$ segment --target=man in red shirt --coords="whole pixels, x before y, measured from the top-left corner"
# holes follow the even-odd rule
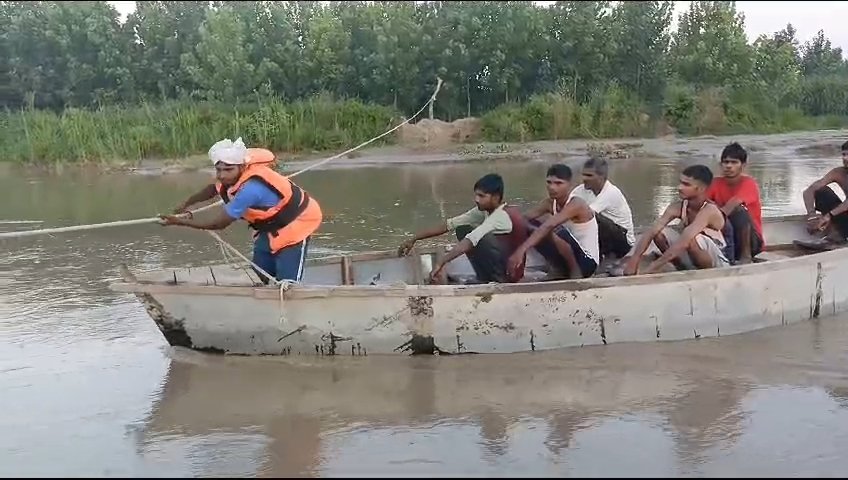
[[[708,198],[717,204],[732,225],[735,263],[739,264],[750,263],[753,257],[761,252],[765,244],[762,231],[761,202],[758,185],[755,179],[744,173],[747,162],[747,151],[739,144],[735,142],[724,147],[721,157],[722,176],[715,179],[712,183],[707,193]]]

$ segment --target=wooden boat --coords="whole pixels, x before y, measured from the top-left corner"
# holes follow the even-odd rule
[[[838,288],[848,283],[848,258],[839,250],[815,252],[793,246],[793,240],[811,240],[804,227],[804,216],[764,218],[764,233],[769,248],[752,264],[715,269],[623,277],[597,276],[589,279],[544,281],[540,258],[530,257],[525,282],[513,284],[461,284],[474,274],[464,256],[448,264],[449,285],[428,285],[423,281],[436,256],[444,254],[445,247],[421,249],[402,259],[393,250],[313,259],[308,263],[303,283],[285,291],[273,286],[257,285],[241,268],[231,265],[163,270],[135,276],[123,268],[124,281],[109,286],[115,291],[136,294],[171,345],[206,351],[248,355],[330,355],[507,353],[599,344],[691,339],[735,334],[837,313],[848,309],[848,289]]]

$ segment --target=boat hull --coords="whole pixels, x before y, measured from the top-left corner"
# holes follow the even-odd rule
[[[838,287],[848,284],[848,257],[840,250],[726,268],[628,277],[511,284],[467,285],[389,285],[297,286],[282,294],[274,287],[202,285],[187,282],[168,285],[161,282],[145,283],[130,279],[112,289],[137,295],[170,344],[206,351],[247,355],[328,355],[508,353],[626,342],[670,341],[730,335],[836,314],[848,309],[848,289]],[[784,234],[795,235],[804,230],[796,223],[792,228],[782,225]]]
[[[836,314],[848,308],[848,292],[839,286],[848,282],[848,260],[839,250],[775,262],[728,268],[721,271],[675,272],[655,279],[650,276],[570,282],[568,290],[556,284],[526,285],[524,291],[510,291],[494,286],[479,286],[461,294],[432,287],[409,286],[378,297],[333,295],[286,299],[281,302],[275,289],[258,288],[264,295],[202,294],[197,287],[178,287],[137,294],[170,344],[201,350],[248,355],[355,355],[413,353],[507,353],[601,344],[691,339],[735,334]]]

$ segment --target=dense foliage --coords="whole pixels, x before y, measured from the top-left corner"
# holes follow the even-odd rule
[[[792,26],[747,43],[743,17],[731,2],[693,1],[672,34],[672,1],[615,2],[567,1],[544,7],[521,1],[234,2],[142,1],[124,23],[107,2],[2,2],[0,8],[0,103],[7,110],[0,118],[0,153],[7,158],[28,160],[133,158],[195,154],[222,135],[237,135],[283,150],[337,148],[381,132],[396,116],[412,114],[431,95],[437,76],[446,81],[434,109],[437,119],[483,116],[486,138],[500,140],[656,134],[661,127],[683,133],[766,132],[838,124],[848,113],[848,70],[840,48],[834,48],[822,32],[801,46]]]

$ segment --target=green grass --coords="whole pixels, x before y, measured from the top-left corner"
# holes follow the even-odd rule
[[[393,108],[319,95],[308,100],[287,103],[278,98],[267,98],[250,103],[232,104],[176,101],[132,106],[109,106],[94,110],[68,109],[60,113],[42,110],[0,111],[0,158],[6,161],[45,165],[72,163],[133,163],[145,159],[177,160],[204,154],[213,143],[223,138],[242,137],[248,145],[260,145],[275,151],[294,154],[340,150],[351,147],[379,135],[397,123],[401,117]],[[842,127],[848,124],[843,115],[812,116],[796,108],[781,108],[750,93],[732,92],[719,88],[696,91],[690,87],[670,85],[660,105],[648,106],[625,91],[614,87],[595,94],[580,104],[567,94],[551,93],[534,96],[528,102],[504,104],[482,116],[484,141],[519,142],[581,138],[650,137],[669,132],[669,126],[679,135],[767,133]],[[388,136],[375,145],[393,142],[396,137]]]
[[[33,110],[0,113],[0,154],[5,161],[39,164],[133,161],[152,158],[175,159],[205,153],[212,144],[220,139],[242,137],[248,145],[260,145],[278,152],[292,153],[343,149],[375,137],[392,126],[400,117],[392,108],[365,104],[355,100],[337,100],[324,96],[318,96],[309,100],[289,103],[273,98],[250,104],[232,105],[207,103],[171,102],[156,105],[146,104],[131,107],[113,106],[92,110],[68,109],[61,113]]]
[[[493,110],[482,117],[484,140],[517,142],[581,138],[651,137],[673,128],[677,134],[686,135],[758,133],[765,134],[848,126],[848,118],[836,115],[812,116],[795,107],[780,108],[763,99],[751,99],[742,94],[714,88],[697,91],[688,87],[669,86],[662,104],[651,108],[616,87],[596,94],[580,105],[566,94],[554,93],[535,96],[523,104],[507,104]]]

